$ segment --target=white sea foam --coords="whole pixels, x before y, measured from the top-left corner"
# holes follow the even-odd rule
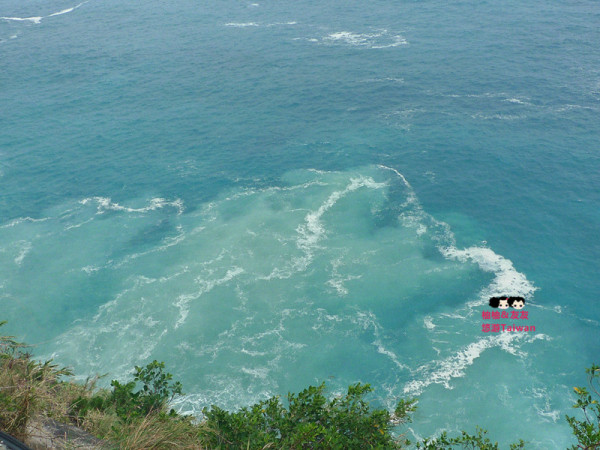
[[[436,173],[432,171],[427,171],[423,174],[432,182],[435,182],[436,177]]]
[[[97,272],[101,269],[100,268],[95,266],[90,265],[88,266],[82,267],[81,270],[89,275],[93,273]]]
[[[421,224],[418,225],[416,232],[418,236],[419,236],[423,235],[427,233],[428,229],[425,225]]]
[[[149,359],[156,347],[169,331],[161,326],[161,321],[154,318],[144,307],[147,301],[141,297],[133,314],[122,314],[120,310],[114,314],[117,301],[111,301],[113,308],[104,308],[99,311],[97,318],[102,315],[102,321],[93,320],[92,324],[84,322],[75,324],[56,339],[56,348],[60,349],[60,355],[53,356],[64,358],[75,354],[78,362],[93,372],[103,370],[110,366],[111,374],[118,379],[128,378],[132,364],[139,364]],[[114,339],[119,345],[113,345],[110,352],[102,352],[108,339]],[[113,313],[110,318],[106,316],[107,311]]]
[[[387,356],[399,369],[403,370],[409,370],[408,366],[400,362],[398,356],[394,352],[390,350],[385,348],[382,344],[380,340],[377,340],[372,344],[376,346],[378,353]]]
[[[32,247],[32,243],[28,241],[22,241],[19,243],[21,248],[17,257],[14,258],[15,265],[16,264],[20,266],[28,253],[29,253]]]
[[[526,117],[522,115],[506,114],[491,114],[477,113],[470,116],[474,119],[491,120],[507,120],[511,121],[514,120],[518,120]]]
[[[118,268],[124,265],[129,263],[133,260],[158,252],[162,252],[172,247],[176,246],[182,242],[186,239],[186,235],[179,225],[177,235],[168,237],[163,240],[161,245],[156,246],[146,251],[132,254],[126,256],[118,263],[114,264],[113,268]]]
[[[446,258],[456,259],[464,262],[469,260],[475,262],[484,272],[491,272],[495,274],[495,278],[482,295],[482,297],[490,297],[496,295],[517,295],[525,297],[530,297],[536,289],[532,283],[527,279],[525,275],[515,270],[512,262],[488,248],[482,247],[471,247],[466,249],[460,250],[454,247],[446,247],[440,249]]]
[[[600,109],[597,107],[583,105],[571,104],[567,104],[562,106],[561,106],[554,109],[555,112],[562,112],[581,109],[584,110],[597,111]]]
[[[510,98],[503,100],[506,102],[523,105],[531,105],[531,103],[526,101],[522,99],[516,98]]]
[[[295,21],[290,21],[286,22],[279,22],[271,23],[266,25],[267,27],[280,26],[286,26],[297,25],[297,22]]]
[[[326,39],[333,41],[342,41],[349,44],[354,45],[364,45],[368,44],[370,39],[374,37],[374,35],[364,34],[358,34],[350,32],[343,31],[329,34]]]
[[[6,39],[1,39],[0,37],[0,44],[10,42],[8,41],[13,40],[17,38],[18,37],[18,33],[11,35]],[[0,177],[4,176],[4,173],[0,167]]]
[[[439,95],[444,97],[457,98],[496,98],[503,97],[508,98],[509,94],[502,92],[488,92],[477,94],[446,94],[434,93],[430,91],[433,94]]]
[[[142,276],[137,276],[133,281],[132,286],[119,292],[113,299],[103,304],[98,308],[98,312],[92,319],[92,323],[100,323],[102,318],[116,311],[121,301],[129,294],[136,291],[141,287],[155,282],[157,280]],[[93,270],[95,269],[92,265],[89,270]]]
[[[278,384],[272,379],[268,378],[252,386],[248,386],[245,380],[237,372],[233,374],[212,374],[204,375],[208,383],[207,388],[201,390],[201,392],[179,396],[172,402],[173,408],[181,414],[190,414],[202,420],[203,416],[202,409],[208,405],[230,405],[231,410],[235,410],[261,400],[265,400],[273,396],[278,391]]]
[[[179,328],[186,320],[189,313],[189,308],[190,302],[196,299],[215,288],[230,281],[244,272],[244,270],[240,267],[235,267],[228,270],[224,277],[214,280],[207,280],[197,279],[197,281],[201,286],[199,290],[191,294],[184,294],[179,296],[176,303],[174,304],[179,310],[179,316],[174,326],[175,329]]]
[[[347,275],[349,276],[333,278],[328,280],[326,283],[335,289],[339,296],[344,296],[348,295],[349,291],[344,284],[344,282],[362,278],[360,275]]]
[[[318,242],[324,237],[325,230],[321,222],[321,217],[341,199],[349,193],[362,187],[366,187],[372,189],[381,189],[387,185],[384,183],[376,183],[371,177],[362,177],[352,178],[349,185],[343,190],[333,192],[323,204],[315,211],[313,211],[306,215],[304,224],[300,225],[296,230],[299,236],[296,242],[297,247],[304,252],[304,256],[300,258],[295,258],[294,264],[296,271],[302,271],[306,269],[312,260],[314,252],[318,246]]]
[[[354,324],[354,326],[363,331],[372,330],[374,339],[371,343],[376,349],[378,353],[388,357],[395,366],[402,371],[411,370],[407,365],[401,362],[397,354],[392,350],[384,346],[381,335],[382,333],[382,327],[378,322],[375,314],[369,311],[357,311],[355,315],[344,319],[349,321]],[[344,321],[336,316],[333,316],[339,321]]]
[[[14,219],[7,223],[0,226],[0,228],[7,228],[16,226],[26,222],[36,223],[37,222],[43,222],[51,219],[49,217],[45,217],[40,219],[37,219],[29,217],[23,217],[25,218],[20,218]]]
[[[327,281],[327,284],[335,289],[339,296],[346,296],[349,292],[343,283],[345,282],[361,278],[361,275],[346,275],[340,274],[338,268],[344,265],[341,257],[332,261],[332,278]]]
[[[432,330],[436,327],[432,320],[432,317],[430,316],[426,316],[423,321],[425,328],[429,329],[427,330]]]
[[[60,15],[68,13],[73,11],[76,7],[71,7],[55,13],[53,13],[47,16],[47,17],[51,17]]]
[[[235,22],[226,23],[225,26],[237,28],[258,27],[269,27],[284,26],[288,26],[297,25],[297,21],[290,21],[286,22],[277,22],[264,24],[260,24],[255,22],[235,23]]]
[[[464,377],[468,368],[473,364],[476,359],[480,357],[485,350],[494,347],[498,347],[512,354],[515,354],[514,348],[509,344],[514,340],[519,339],[519,335],[506,333],[492,336],[487,336],[469,344],[448,357],[441,360],[433,361],[422,366],[417,369],[416,373],[422,374],[421,379],[415,379],[405,384],[403,390],[404,394],[411,395],[420,395],[426,387],[432,384],[440,384],[449,389],[453,388],[450,383],[453,378],[457,378]]]
[[[339,43],[359,47],[363,47],[373,49],[381,49],[395,47],[408,44],[408,41],[402,36],[398,34],[393,34],[384,29],[369,33],[355,33],[347,31],[334,32],[323,38],[323,42],[330,43]]]
[[[239,28],[254,27],[258,27],[259,25],[258,23],[252,22],[239,23],[229,22],[231,23],[226,23],[225,26]]]
[[[376,166],[382,169],[391,171],[397,175],[402,181],[405,186],[410,189],[411,189],[411,194],[407,200],[407,201],[412,202],[416,201],[416,196],[412,190],[412,186],[410,184],[406,179],[403,174],[394,168],[393,168],[383,165]]]
[[[385,77],[381,78],[371,78],[360,81],[363,82],[368,83],[385,82],[390,82],[395,83],[404,84],[405,81],[404,78],[394,77]]]
[[[263,379],[261,380],[267,379],[270,370],[268,367],[256,368],[252,368],[242,367],[241,370],[244,373],[256,378]]]
[[[80,3],[75,6],[44,16],[27,17],[23,18],[19,17],[0,17],[0,19],[11,21],[26,21],[31,22],[35,24],[40,24],[43,19],[47,18],[61,15],[69,13],[87,3],[87,1]],[[14,37],[16,38],[16,34]]]
[[[83,2],[82,2],[73,7],[65,9],[55,13],[53,13],[45,17],[52,17],[61,15],[69,13],[87,3],[87,1]]]
[[[559,420],[561,415],[559,410],[555,409],[552,409],[550,395],[545,387],[541,388],[534,388],[532,392],[533,397],[536,399],[542,400],[542,406],[539,406],[537,403],[533,405],[539,416],[543,418],[546,421],[555,423]]]
[[[69,225],[64,228],[65,231],[78,228],[84,225],[93,221],[94,219],[92,218],[90,218],[80,223],[72,225]]]
[[[244,348],[243,348],[240,350],[242,354],[243,353],[253,357],[259,357],[264,356],[268,354],[266,351],[258,351],[248,350]]]
[[[344,296],[348,294],[348,290],[344,287],[343,282],[342,280],[336,279],[331,279],[327,281],[327,285],[328,284],[334,288],[337,292],[339,296]]]
[[[182,214],[185,209],[182,200],[178,199],[173,201],[169,201],[163,198],[152,198],[147,207],[137,208],[126,207],[114,202],[108,197],[91,197],[81,200],[79,203],[83,205],[94,202],[97,204],[97,213],[102,214],[108,211],[123,211],[128,212],[143,213],[167,207],[172,207],[178,209],[178,214]]]
[[[15,39],[19,36],[18,33],[17,34],[13,34],[11,35],[6,39],[4,39],[0,38],[0,44],[2,44],[9,41],[13,39]],[[0,177],[3,177],[4,175],[4,171],[3,173],[1,166],[0,169]]]
[[[0,17],[0,19],[11,21],[27,21],[31,22],[35,24],[40,24],[43,17],[39,16],[35,16],[37,17],[29,17],[25,18],[15,17]]]
[[[400,36],[395,36],[392,42],[388,44],[382,45],[373,45],[369,48],[376,49],[382,49],[386,48],[397,47],[403,45],[408,45],[408,41],[404,38]]]

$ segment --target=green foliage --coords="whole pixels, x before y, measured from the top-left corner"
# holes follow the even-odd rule
[[[194,424],[192,417],[179,415],[173,410],[167,411],[167,405],[177,395],[182,395],[182,383],[172,381],[172,375],[164,371],[165,364],[156,360],[143,367],[135,367],[133,379],[123,383],[116,380],[111,381],[112,390],[96,390],[86,389],[69,404],[69,418],[77,424],[120,448],[143,449],[199,448],[198,426]]]
[[[27,347],[23,344],[15,341],[13,336],[4,336],[0,335],[0,360],[6,360],[25,355],[21,349]],[[0,321],[0,328],[7,323],[6,321]]]
[[[110,401],[114,406],[117,414],[122,420],[130,420],[137,417],[142,417],[155,412],[162,412],[166,405],[177,395],[182,395],[182,386],[180,382],[172,382],[172,374],[164,372],[165,364],[155,360],[144,368],[135,366],[134,380],[123,384],[113,379],[111,385],[113,389]],[[140,390],[134,391],[139,382],[143,385]],[[172,410],[168,413],[172,416],[177,414]]]
[[[573,445],[570,449],[596,449],[600,448],[600,406],[597,400],[592,397],[593,392],[595,398],[600,398],[599,387],[600,389],[600,367],[595,364],[585,370],[588,376],[588,383],[591,393],[585,387],[574,387],[577,397],[577,402],[572,406],[581,410],[583,414],[584,420],[580,420],[572,416],[566,416],[566,419],[570,426],[574,435],[577,439],[578,445]]]
[[[391,418],[392,423],[395,425],[399,425],[406,422],[412,422],[412,417],[411,419],[410,413],[416,411],[417,407],[416,408],[417,398],[409,399],[408,400],[402,399],[399,401],[395,410],[394,414]]]
[[[471,435],[464,431],[457,437],[449,437],[447,432],[443,432],[437,439],[429,438],[417,444],[417,449],[434,450],[448,450],[462,448],[460,449],[487,450],[499,450],[499,446],[497,442],[493,442],[486,436],[487,431],[476,426],[476,435]],[[519,440],[519,443],[510,444],[510,449],[513,450],[524,448],[525,444],[523,440]]]
[[[69,407],[69,412],[72,418],[78,423],[82,423],[83,419],[92,411],[105,411],[111,407],[112,405],[111,401],[104,395],[100,394],[96,394],[89,397],[80,395],[76,399]]]
[[[291,449],[320,448],[324,449],[337,448],[353,449],[374,448],[385,449],[400,448],[400,441],[391,434],[393,425],[409,421],[408,412],[415,410],[415,400],[403,401],[399,404],[393,417],[384,409],[372,409],[363,397],[373,390],[368,384],[352,384],[345,395],[328,400],[324,395],[325,383],[318,386],[311,386],[297,394],[288,394],[287,409],[276,396],[256,404],[249,408],[243,408],[237,412],[231,413],[215,406],[203,410],[206,428],[204,435],[205,443],[210,448],[232,449],[245,448],[282,448]]]

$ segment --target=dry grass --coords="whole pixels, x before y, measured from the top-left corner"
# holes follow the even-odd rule
[[[158,415],[152,414],[141,419],[123,426],[118,433],[113,434],[111,441],[117,445],[117,448],[124,449],[138,450],[146,449],[150,450],[175,449],[202,449],[199,433],[201,425],[195,425],[185,419],[162,418]]]
[[[115,414],[102,411],[92,410],[87,414],[79,424],[80,427],[93,435],[103,439],[111,438],[109,437],[113,431],[113,426],[118,423],[118,418]]]
[[[27,440],[34,417],[38,425],[49,419],[67,423],[71,422],[70,407],[75,400],[81,396],[90,397],[93,393],[96,380],[94,379],[83,384],[61,381],[72,374],[68,369],[61,368],[49,361],[43,363],[33,360],[27,350],[27,346],[15,341],[12,336],[0,336],[0,429],[22,440]],[[1,327],[5,322],[0,322]]]
[[[11,353],[3,353],[0,357],[0,427],[19,438],[24,438],[29,420],[43,410],[47,410],[50,405],[54,405],[56,397],[55,393],[59,377],[70,374],[67,370],[58,368],[50,362],[42,363],[32,361],[28,353],[23,353],[18,349]]]

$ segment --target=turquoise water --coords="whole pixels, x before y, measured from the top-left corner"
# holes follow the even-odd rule
[[[412,437],[483,426],[504,445],[521,437],[534,449],[565,448],[572,440],[563,415],[572,413],[572,386],[585,384],[583,368],[598,360],[600,319],[598,268],[600,211],[600,12],[595,2],[398,2],[226,1],[207,5],[192,1],[127,3],[113,1],[5,0],[0,6],[0,319],[8,320],[8,331],[35,345],[35,354],[72,366],[80,378],[98,372],[125,379],[133,367],[158,358],[183,382],[186,394],[177,407],[194,413],[210,403],[232,408],[327,380],[332,394],[359,380],[376,386],[373,401],[391,408],[400,397],[419,395],[419,408],[407,433]],[[524,295],[533,333],[484,333],[482,314],[491,295]]]

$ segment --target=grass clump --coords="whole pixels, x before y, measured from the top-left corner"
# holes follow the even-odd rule
[[[57,401],[57,393],[60,389],[59,379],[64,376],[72,375],[70,371],[64,368],[60,368],[49,361],[43,363],[32,360],[30,355],[26,350],[26,346],[14,340],[13,336],[0,336],[0,428],[18,438],[22,439],[26,437],[27,427],[31,419],[35,414],[53,407]],[[1,327],[6,322],[0,322]]]

